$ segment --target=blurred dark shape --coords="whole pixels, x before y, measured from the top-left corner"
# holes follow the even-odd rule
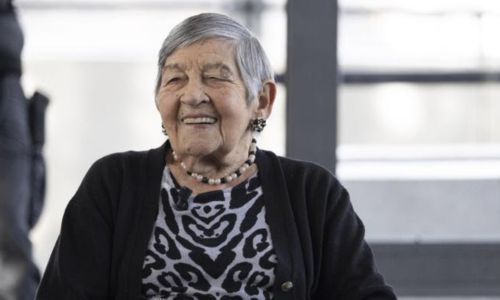
[[[31,153],[32,157],[31,162],[31,191],[29,215],[28,221],[31,228],[36,224],[41,214],[43,206],[45,193],[45,174],[46,170],[45,163],[42,152],[45,141],[45,110],[48,104],[48,98],[44,95],[36,91],[29,101],[29,107],[28,112],[30,129],[31,135],[32,149]]]
[[[35,93],[31,99],[26,99],[20,83],[21,70],[21,61],[20,57],[23,45],[23,35],[20,27],[11,1],[0,0],[0,299],[10,300],[25,299],[34,299],[36,288],[40,279],[39,272],[32,260],[32,249],[29,237],[29,232],[36,223],[39,217],[43,206],[45,190],[45,166],[42,153],[45,138],[44,136],[45,110],[49,100],[40,93]]]

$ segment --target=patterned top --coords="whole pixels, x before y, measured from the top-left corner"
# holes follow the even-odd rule
[[[158,214],[143,264],[142,294],[145,299],[161,300],[168,299],[271,299],[277,261],[265,215],[266,215],[260,182],[256,175],[231,188],[192,195],[188,189],[179,187],[170,174],[169,167],[165,167],[163,174]],[[178,203],[187,200],[187,207]]]

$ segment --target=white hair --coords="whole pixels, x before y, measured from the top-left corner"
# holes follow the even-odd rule
[[[188,46],[200,41],[215,38],[221,38],[232,42],[235,49],[235,58],[241,77],[246,88],[247,104],[255,99],[264,82],[270,80],[274,80],[274,75],[267,57],[260,43],[250,31],[245,27],[229,17],[221,14],[211,13],[202,13],[188,18],[173,28],[165,39],[159,52],[157,81],[154,94],[158,94],[162,79],[163,68],[166,60],[172,53],[178,49]]]

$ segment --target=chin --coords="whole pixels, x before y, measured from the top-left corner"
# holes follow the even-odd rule
[[[216,147],[212,145],[211,146],[209,142],[197,142],[199,143],[195,143],[188,145],[182,148],[186,151],[184,152],[189,155],[200,156],[208,155],[216,151],[217,147]]]

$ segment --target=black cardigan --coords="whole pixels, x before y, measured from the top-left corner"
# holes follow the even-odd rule
[[[68,204],[63,219],[61,231],[38,291],[37,299],[131,299],[136,300],[140,298],[142,268],[148,241],[151,235],[158,209],[160,187],[166,151],[169,146],[168,142],[162,147],[145,152],[129,152],[110,155],[99,160],[91,167],[75,195]],[[391,288],[387,286],[375,269],[372,253],[364,239],[364,226],[352,209],[347,192],[329,172],[318,166],[277,156],[271,152],[258,150],[256,161],[263,190],[267,217],[278,261],[275,284],[273,291],[275,299],[396,299]]]

